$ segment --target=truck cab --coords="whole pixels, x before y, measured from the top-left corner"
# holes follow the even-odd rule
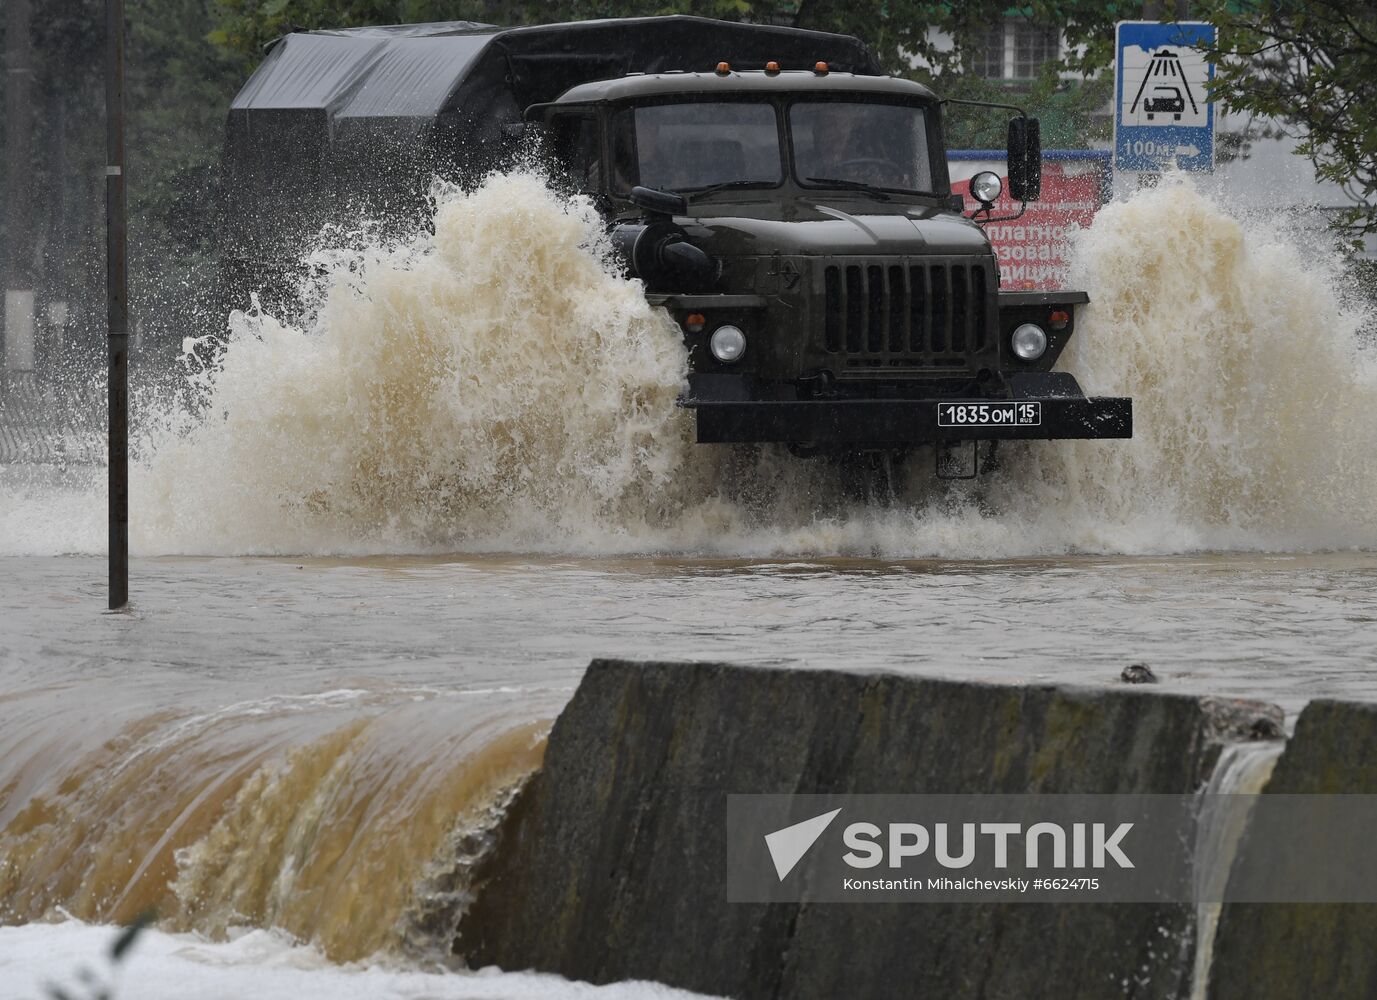
[[[226,223],[220,285],[229,308],[243,308],[253,294],[290,310],[290,294],[322,228],[372,220],[392,234],[428,225],[427,191],[436,176],[468,185],[522,162],[533,130],[555,162],[552,178],[594,199],[627,271],[679,326],[692,368],[680,404],[693,410],[700,443],[783,443],[798,453],[895,454],[923,445],[1019,439],[1129,437],[1131,401],[1086,397],[1071,374],[1052,370],[1073,332],[1084,293],[1004,290],[985,232],[1002,180],[990,172],[971,180],[980,207],[970,213],[950,189],[943,125],[948,103],[916,82],[886,77],[875,55],[849,35],[674,15],[507,28],[463,22],[293,32],[276,41],[229,108],[223,166]],[[1010,121],[1009,193],[1016,202],[1037,199],[1040,161],[1035,120],[1019,114]]]
[[[635,73],[572,87],[555,101],[530,108],[526,116],[541,125],[561,174],[602,209],[629,274],[644,281],[649,300],[667,310],[683,332],[692,371],[683,404],[694,409],[701,443],[781,442],[799,451],[905,450],[920,444],[1014,438],[1128,437],[1132,431],[1129,399],[1087,399],[1072,375],[1051,370],[1074,331],[1076,306],[1088,301],[1084,293],[1003,291],[989,239],[950,187],[943,134],[943,104],[931,90],[913,81],[830,71],[822,62],[810,70],[736,69],[725,62],[706,72]],[[1031,187],[1026,165],[1039,162],[1025,119],[1012,130],[1022,147],[1010,150],[1011,186]],[[989,174],[978,186],[993,203],[1000,180]]]

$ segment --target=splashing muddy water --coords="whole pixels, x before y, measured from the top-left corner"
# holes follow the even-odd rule
[[[144,480],[152,517],[139,528],[140,545],[155,551],[205,547],[212,551],[324,551],[362,547],[385,551],[502,543],[519,547],[639,520],[673,499],[687,439],[685,415],[673,406],[686,372],[686,356],[665,316],[651,309],[635,284],[611,276],[596,216],[588,203],[560,201],[532,175],[494,177],[477,194],[441,196],[433,237],[328,262],[328,292],[309,329],[291,328],[266,315],[235,315],[223,362],[201,382],[207,419],[158,429]]]
[[[1012,476],[1006,502],[1054,511],[1061,520],[1103,533],[1099,545],[1129,551],[1240,548],[1297,549],[1371,547],[1377,544],[1377,353],[1371,316],[1342,304],[1348,291],[1335,283],[1338,261],[1310,258],[1257,225],[1251,229],[1230,216],[1182,179],[1105,208],[1078,243],[1073,279],[1093,297],[1063,363],[1092,391],[1121,391],[1135,398],[1135,437],[1122,448],[1087,443],[1037,445],[1035,459]]]
[[[1135,398],[1133,440],[1006,444],[1002,470],[977,485],[934,483],[926,454],[902,472],[893,504],[862,504],[840,487],[835,468],[768,449],[692,445],[692,415],[674,406],[687,369],[680,338],[669,319],[645,303],[638,283],[617,276],[598,216],[585,201],[558,198],[533,174],[496,175],[474,193],[439,191],[434,233],[397,246],[317,254],[319,309],[299,328],[260,314],[236,314],[219,368],[191,376],[197,405],[153,407],[142,415],[146,461],[135,470],[132,494],[136,552],[225,554],[516,551],[604,555],[646,552],[741,556],[820,555],[993,558],[1080,552],[1137,554],[1229,549],[1288,551],[1377,546],[1377,358],[1370,314],[1342,305],[1337,262],[1312,258],[1258,225],[1244,225],[1183,180],[1106,207],[1077,243],[1072,283],[1092,295],[1062,362],[1090,392]],[[101,530],[68,491],[28,493],[20,475],[9,474],[1,523],[18,551],[98,551]]]
[[[140,542],[151,550],[278,551],[512,549],[592,553],[646,550],[747,554],[1022,555],[1061,551],[1168,551],[1221,547],[1305,548],[1377,544],[1377,359],[1356,340],[1361,316],[1344,313],[1322,271],[1285,244],[1261,240],[1184,182],[1106,208],[1078,246],[1074,283],[1093,294],[1065,363],[1092,392],[1133,395],[1139,418],[1132,442],[1052,442],[1017,448],[979,506],[962,488],[938,489],[917,460],[893,509],[860,508],[838,488],[833,470],[774,453],[739,455],[691,446],[691,416],[673,407],[687,366],[676,329],[608,266],[599,220],[586,203],[560,201],[532,175],[496,177],[474,195],[441,197],[434,238],[337,268],[323,308],[309,331],[284,327],[267,317],[239,321],[207,409],[226,416],[159,450],[147,482],[158,490]]]

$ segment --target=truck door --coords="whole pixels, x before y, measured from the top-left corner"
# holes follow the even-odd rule
[[[549,123],[552,142],[552,152],[559,169],[578,192],[598,195],[604,188],[600,136],[597,117],[591,110],[572,113],[564,113],[554,116]]]

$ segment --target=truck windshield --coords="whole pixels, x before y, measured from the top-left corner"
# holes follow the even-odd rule
[[[625,192],[635,185],[684,192],[723,184],[776,186],[783,176],[776,108],[770,103],[694,102],[636,107],[617,112],[612,128],[617,190]]]
[[[794,103],[789,110],[795,168],[798,180],[803,186],[840,187],[866,186],[893,190],[932,193],[933,185],[927,135],[927,116],[924,108],[908,105],[839,101]]]

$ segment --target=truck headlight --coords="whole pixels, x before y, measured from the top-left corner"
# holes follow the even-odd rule
[[[713,356],[719,361],[725,363],[732,363],[736,361],[743,355],[746,348],[746,339],[742,330],[732,325],[725,325],[717,328],[711,336],[709,344]]]
[[[981,171],[972,178],[969,185],[970,192],[981,203],[987,205],[994,203],[999,197],[1002,192],[1002,181],[998,175],[989,171]]]
[[[1035,361],[1045,353],[1048,345],[1048,340],[1044,331],[1035,324],[1022,324],[1015,329],[1011,337],[1011,345],[1014,352],[1018,357],[1026,361]]]

